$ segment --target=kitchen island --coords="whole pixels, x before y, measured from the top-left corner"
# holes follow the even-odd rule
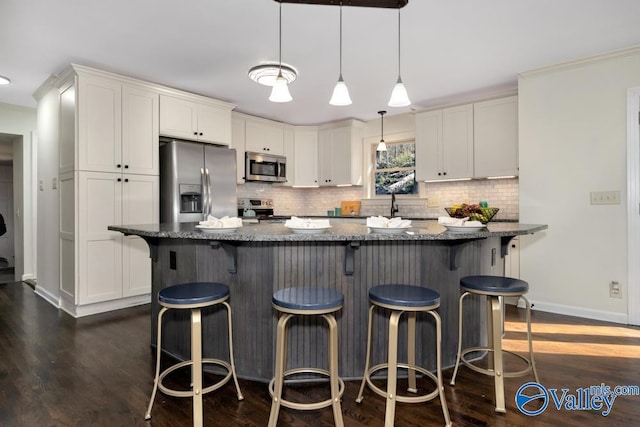
[[[451,233],[434,221],[413,221],[411,230],[398,234],[371,233],[364,222],[360,224],[335,222],[330,229],[319,234],[294,234],[281,223],[249,225],[227,234],[212,234],[196,229],[194,223],[110,226],[110,230],[144,238],[149,245],[152,261],[152,346],[155,341],[155,320],[159,307],[154,297],[160,289],[174,284],[195,281],[218,281],[230,285],[233,316],[234,349],[238,376],[266,382],[272,378],[277,315],[271,304],[271,294],[278,289],[294,286],[318,286],[336,289],[344,294],[346,304],[336,317],[340,328],[340,375],[344,378],[362,377],[365,362],[368,296],[368,289],[379,284],[410,284],[430,287],[441,294],[441,305],[438,310],[443,322],[443,366],[451,366],[456,360],[459,278],[474,274],[504,275],[504,254],[512,237],[543,231],[548,226],[513,223],[490,223],[487,229],[473,232]],[[315,345],[326,340],[326,330],[320,320],[302,318],[292,322],[288,360],[289,366],[327,366],[326,345]],[[189,315],[174,310],[167,313],[163,341],[164,350],[180,359],[189,358]],[[206,357],[223,358],[228,354],[224,311],[213,309],[203,314],[203,345]],[[420,347],[435,345],[435,336],[430,318],[419,316],[418,332]],[[465,341],[475,334],[480,334],[485,305],[476,300],[473,309],[464,312],[478,327],[465,329]],[[380,326],[373,354],[374,360],[381,360],[386,352],[386,328]],[[430,369],[435,367],[434,351],[421,351],[417,362]],[[401,336],[399,357],[405,357],[406,339]],[[379,313],[376,322],[383,319]]]

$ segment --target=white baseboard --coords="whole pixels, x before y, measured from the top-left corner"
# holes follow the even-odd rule
[[[145,295],[142,295],[104,302],[78,306],[74,305],[63,299],[61,299],[61,304],[59,308],[63,310],[72,316],[77,318],[105,312],[117,310],[140,305],[151,303],[151,297],[149,293]]]
[[[41,287],[36,284],[34,292],[52,305],[57,308],[60,308],[60,300],[58,295],[52,293],[46,289],[42,287]]]
[[[28,274],[23,274],[21,277],[21,281],[31,280],[32,279],[36,279],[35,275],[31,273],[26,273]]]
[[[622,324],[628,324],[628,315],[625,313],[612,312],[573,306],[552,303],[541,301],[537,301],[529,300],[532,306],[532,310],[536,310],[558,314],[566,315],[604,321],[612,322]],[[524,303],[521,299],[518,304],[518,307],[524,308]]]

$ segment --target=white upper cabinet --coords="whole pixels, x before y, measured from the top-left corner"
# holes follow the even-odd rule
[[[294,132],[294,163],[293,161],[294,171],[289,167],[289,175],[293,177],[293,185],[298,186],[318,186],[318,130],[314,127],[297,127]]]
[[[158,175],[159,171],[159,94],[153,91],[125,85],[122,89],[122,139],[121,162],[123,172],[133,174]]]
[[[77,143],[78,163],[77,170],[89,170],[111,172],[116,171],[116,165],[121,165],[121,153],[122,135],[121,131],[122,119],[122,111],[121,102],[122,86],[120,82],[109,79],[91,76],[80,75],[78,79],[78,139]]]
[[[273,122],[258,120],[247,119],[245,129],[245,150],[251,152],[265,153],[277,155],[284,155],[284,125],[277,122]]]
[[[244,183],[245,167],[245,119],[234,114],[232,117],[232,135],[230,147],[236,150],[236,170],[237,174],[236,181],[239,184]]]
[[[483,102],[474,103],[474,176],[479,178],[495,176],[513,176],[518,175],[518,110],[517,95]]]
[[[471,178],[473,174],[473,107],[471,104],[416,114],[416,171],[418,180],[439,180],[465,178]]]
[[[157,92],[147,88],[124,84],[117,80],[79,72],[76,84],[69,85],[61,92],[59,169],[60,173],[78,170],[108,172],[120,172],[155,175],[159,174],[158,143],[158,110],[159,96]],[[77,125],[77,139],[75,131]]]
[[[349,125],[332,128],[324,128],[319,131],[318,144],[318,185],[323,186],[352,185],[362,185],[363,176],[362,171],[362,123],[352,120]]]
[[[160,134],[166,136],[211,143],[227,145],[231,144],[231,114],[232,106],[230,105],[213,101],[209,102],[205,100],[198,101],[167,95],[160,95]]]

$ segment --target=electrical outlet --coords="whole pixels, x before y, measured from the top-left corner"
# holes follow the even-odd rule
[[[611,298],[622,298],[622,291],[619,282],[615,281],[611,281],[609,285],[609,294]]]
[[[427,207],[430,208],[436,208],[440,206],[439,199],[437,198],[429,197],[427,200]]]
[[[599,191],[597,192],[591,192],[590,195],[591,201],[591,205],[602,205],[611,204],[616,205],[620,204],[620,191]]]

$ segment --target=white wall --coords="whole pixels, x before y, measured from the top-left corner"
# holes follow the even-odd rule
[[[38,242],[37,246],[38,258],[38,272],[37,293],[57,306],[59,297],[59,202],[57,189],[53,189],[52,180],[58,176],[59,99],[57,89],[52,89],[42,95],[38,102],[38,180],[42,181],[43,187],[38,192],[38,205],[44,207],[38,211]]]
[[[14,191],[14,214],[15,232],[18,237],[15,242],[15,265],[16,277],[23,280],[36,278],[36,256],[35,247],[36,225],[36,208],[33,195],[35,190],[35,173],[34,144],[36,128],[36,113],[35,109],[0,103],[0,133],[14,134],[22,136],[21,141],[14,142],[14,175],[13,179],[14,187],[22,189],[22,191]]]
[[[627,317],[626,134],[626,89],[640,85],[640,47],[593,59],[525,73],[519,78],[520,156],[520,221],[526,223],[542,223],[550,225],[547,231],[521,238],[521,277],[530,283],[530,298],[538,309],[626,323]],[[590,205],[590,191],[620,191],[620,205]],[[622,299],[610,298],[608,286],[613,279],[622,285]]]

